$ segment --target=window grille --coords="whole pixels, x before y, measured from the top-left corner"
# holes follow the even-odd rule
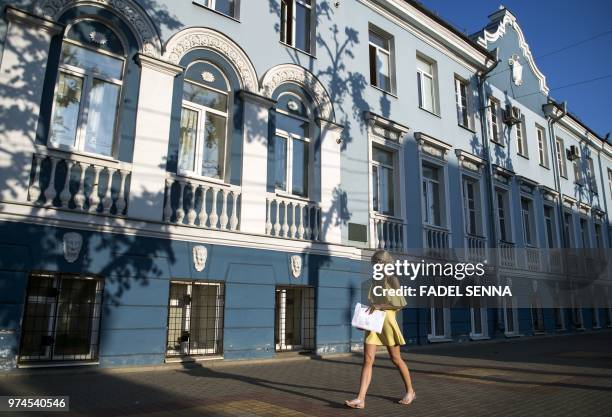
[[[277,351],[308,351],[314,349],[315,331],[314,303],[315,299],[314,294],[314,288],[310,287],[276,287],[276,294],[275,321],[275,347]]]

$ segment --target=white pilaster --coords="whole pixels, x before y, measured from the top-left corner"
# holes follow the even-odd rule
[[[265,234],[266,212],[267,169],[268,135],[269,110],[275,102],[267,98],[242,90],[240,96],[244,102],[243,123],[244,128],[242,158],[242,180],[241,231],[246,233]]]
[[[170,131],[173,89],[175,76],[182,71],[181,67],[144,55],[138,54],[137,59],[141,67],[140,83],[131,178],[128,211],[130,217],[146,220],[161,221],[163,216],[167,156]]]
[[[15,8],[7,7],[5,14],[8,24],[4,49],[0,66],[0,198],[4,201],[14,201],[25,202],[27,198],[27,191],[32,163],[32,156],[35,151],[35,142],[43,87],[50,45],[52,37],[63,30],[63,26],[41,18],[33,16]]]
[[[341,231],[342,219],[340,215],[342,210],[341,185],[341,141],[342,127],[332,122],[320,119],[321,136],[321,171],[320,175],[321,181],[321,211],[322,235],[321,240],[326,243],[337,244],[341,244]]]

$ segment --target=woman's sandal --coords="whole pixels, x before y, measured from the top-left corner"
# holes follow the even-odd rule
[[[345,401],[345,405],[350,408],[357,409],[364,409],[365,407],[365,402],[361,400],[357,399],[352,399],[354,400],[347,400]]]
[[[417,392],[413,391],[412,392],[405,395],[402,399],[398,401],[399,404],[406,405],[410,405],[416,398],[416,393]]]

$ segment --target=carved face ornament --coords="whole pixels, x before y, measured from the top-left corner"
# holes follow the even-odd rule
[[[298,278],[301,274],[302,266],[302,257],[298,255],[293,255],[290,260],[290,262],[292,273],[294,278]]]
[[[194,246],[192,251],[194,266],[197,272],[201,272],[205,267],[207,259],[207,247],[200,245]]]
[[[67,262],[72,263],[78,259],[82,245],[83,241],[82,237],[79,233],[73,232],[69,232],[64,234],[62,243],[64,256]]]

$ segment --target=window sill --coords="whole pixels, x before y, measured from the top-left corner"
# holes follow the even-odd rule
[[[476,130],[468,126],[466,126],[460,123],[458,123],[458,126],[474,134],[476,134]]]
[[[196,1],[192,1],[192,5],[193,4],[199,7],[207,10],[216,14],[224,17],[234,21],[238,23],[242,22],[237,18],[218,11],[209,7],[206,6]]]
[[[566,179],[564,180],[568,180],[568,176],[566,175],[562,175],[561,173],[560,177]]]
[[[68,160],[70,155],[74,155],[86,158],[95,159],[97,160],[115,164],[119,164],[123,163],[114,157],[97,154],[69,148],[63,147],[46,146],[40,145],[36,145],[36,152],[39,154],[47,154],[49,151],[61,153],[66,155]]]
[[[305,51],[287,43],[282,41],[279,41],[280,44],[288,48],[290,48],[307,56],[313,59],[317,59],[317,57],[310,52]]]
[[[505,337],[508,338],[514,338],[523,336],[519,333],[514,332],[510,333],[504,333]]]
[[[434,336],[428,335],[428,341],[431,343],[439,343],[452,342],[453,340],[452,338],[444,336]]]
[[[548,170],[550,170],[550,168],[548,166],[544,165],[542,163],[538,164],[541,165],[539,166]]]
[[[227,183],[222,180],[203,176],[192,173],[186,172],[178,172],[174,173],[170,172],[169,174],[177,176],[187,180],[196,180],[200,182],[208,183],[216,185],[228,187],[232,187],[232,184]]]
[[[98,366],[100,361],[94,360],[92,361],[76,361],[72,362],[66,361],[61,361],[56,362],[48,361],[37,363],[32,362],[28,363],[18,363],[16,368],[23,369],[39,368],[64,367],[87,366]]]
[[[484,335],[469,335],[470,339],[474,341],[484,340],[488,340],[492,339],[488,336]]]
[[[529,160],[529,157],[526,155],[522,154],[518,152],[517,151],[517,155],[527,160]]]
[[[490,139],[490,142],[498,146],[505,147],[505,146],[502,142],[498,142],[500,141],[494,139]]]
[[[376,90],[383,93],[383,94],[388,95],[396,99],[398,99],[398,96],[392,92],[385,90],[381,88],[370,83],[369,86]]]
[[[426,109],[420,106],[418,106],[419,109],[431,115],[441,119],[441,118],[440,114],[437,113]]]
[[[373,217],[385,219],[392,221],[401,222],[403,223],[404,221],[402,218],[392,215],[380,213],[373,210],[371,210],[370,213],[370,217]]]
[[[295,200],[303,202],[308,204],[317,205],[318,203],[309,199],[309,198],[296,195],[281,191],[277,190],[275,190],[274,195],[277,197],[285,199]]]

